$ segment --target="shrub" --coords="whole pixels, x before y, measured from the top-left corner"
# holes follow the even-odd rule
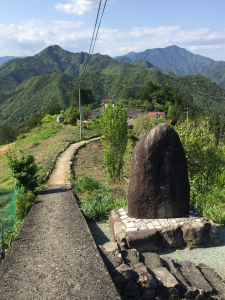
[[[85,176],[77,179],[76,181],[72,182],[72,184],[71,186],[75,193],[78,192],[92,192],[101,189],[107,190],[106,185],[102,184],[102,183],[95,179],[90,178],[86,176]]]
[[[25,192],[25,191],[22,187],[16,197],[16,217],[20,220],[24,219],[26,217],[35,201],[36,201],[36,196],[30,191]]]
[[[38,168],[35,162],[35,159],[33,155],[27,154],[20,157],[11,156],[8,154],[7,156],[8,160],[8,164],[11,170],[12,175],[16,180],[16,187],[19,188],[24,188],[25,192],[30,191],[34,192],[35,189],[37,185],[37,176]]]

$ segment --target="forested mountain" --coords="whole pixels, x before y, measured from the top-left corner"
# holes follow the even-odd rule
[[[224,89],[225,89],[225,68],[221,68],[223,69],[215,70],[211,70],[211,69],[206,71],[201,74],[202,75],[207,78],[211,80],[220,86]]]
[[[33,76],[38,76],[44,74],[50,75],[56,72],[62,72],[68,75],[78,75],[83,72],[88,54],[83,52],[79,53],[74,53],[64,50],[58,46],[49,46],[38,54],[33,56],[21,59],[17,58],[9,61],[0,66],[0,91],[7,90],[15,87],[25,80]],[[91,59],[88,70],[88,72],[98,72],[107,75],[129,75],[129,74],[145,72],[146,66],[143,67],[137,64],[121,63],[106,55],[94,54]]]
[[[125,86],[133,89],[135,97],[145,84],[150,81],[157,85],[165,85],[178,92],[188,100],[197,105],[207,112],[217,112],[221,115],[225,116],[225,90],[209,80],[199,75],[191,75],[183,77],[169,76],[153,69],[145,72],[127,75],[108,75],[97,73],[88,73],[84,80],[83,87],[87,87],[92,90],[95,100],[99,103],[105,98],[120,99],[121,93]],[[55,98],[59,99],[62,106],[66,108],[70,101],[73,89],[77,87],[81,77],[75,75],[71,76],[64,73],[57,72],[50,75],[42,75],[29,78],[10,91],[4,91],[0,93],[0,126],[8,123],[12,125],[17,125],[27,120],[35,113],[39,111],[43,111],[51,102]]]
[[[183,48],[174,45],[164,48],[160,48],[148,49],[142,52],[131,52],[123,56],[115,57],[116,60],[123,61],[135,61],[141,59],[145,59],[156,67],[161,69],[165,71],[170,71],[178,76],[182,76],[194,74],[200,74],[204,72],[209,69],[220,69],[225,68],[225,61],[215,61],[206,57],[200,55],[196,55],[190,52]]]
[[[4,57],[0,57],[0,65],[6,62],[7,61],[8,61],[15,58],[23,58],[26,56],[18,56],[20,57],[12,56],[6,56]]]

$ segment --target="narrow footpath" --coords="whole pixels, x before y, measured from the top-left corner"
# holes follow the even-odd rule
[[[45,190],[40,193],[36,202],[33,206],[22,229],[14,242],[0,268],[0,300],[13,299],[20,300],[71,299],[75,300],[92,299],[96,300],[110,299],[117,300],[121,299],[104,264],[87,224],[80,210],[71,190],[67,189],[69,178],[69,161],[76,148],[87,141],[83,141],[71,145],[65,152],[61,154],[57,162],[56,167],[47,183]]]

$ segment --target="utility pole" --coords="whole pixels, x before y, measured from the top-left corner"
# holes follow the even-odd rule
[[[188,130],[188,111],[189,109],[187,104],[187,108],[183,108],[187,110],[187,132]]]
[[[79,105],[80,119],[80,140],[82,140],[82,129],[81,114],[81,102],[80,87],[80,82],[79,84]]]

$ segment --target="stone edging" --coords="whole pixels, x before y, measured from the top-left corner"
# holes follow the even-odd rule
[[[55,156],[52,161],[50,167],[47,172],[45,177],[44,177],[37,183],[39,184],[43,184],[49,180],[47,179],[49,179],[52,172],[56,164],[57,160],[60,155],[61,154],[72,144],[74,144],[80,142],[80,141],[77,142],[73,141],[71,142],[70,142],[58,153],[59,154]],[[98,135],[94,136],[89,139],[83,141],[88,141],[94,138],[96,138],[100,136]],[[86,145],[86,144],[87,143],[83,144]]]
[[[78,154],[79,150],[85,147],[86,147],[86,145],[92,142],[96,141],[101,139],[101,136],[96,136],[91,139],[87,140],[87,142],[79,146],[75,151],[72,156],[70,160],[69,169],[69,173],[70,177],[72,175],[75,179],[75,173],[73,168],[74,164],[75,159],[76,161],[76,157]],[[67,187],[71,188],[71,177],[70,180],[70,185]],[[73,192],[74,195],[77,200],[77,195]],[[94,141],[91,140],[93,139],[96,138]]]

